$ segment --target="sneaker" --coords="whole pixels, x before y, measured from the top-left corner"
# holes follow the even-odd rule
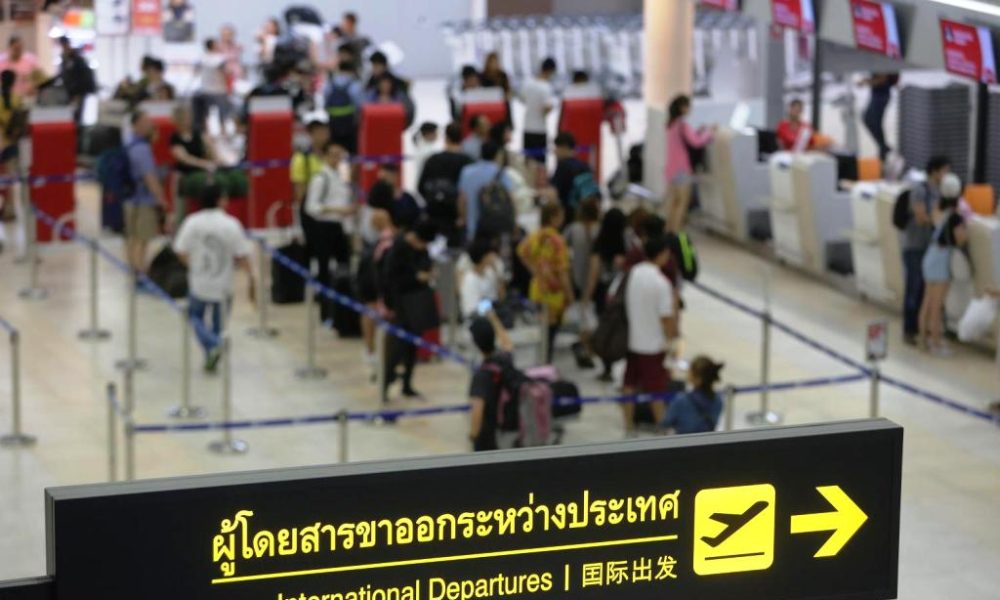
[[[218,348],[213,348],[207,355],[204,367],[205,372],[208,373],[213,374],[217,372],[218,367],[221,357],[221,350]]]
[[[587,355],[581,342],[577,342],[572,345],[572,349],[578,369],[593,369],[595,366],[593,359]]]

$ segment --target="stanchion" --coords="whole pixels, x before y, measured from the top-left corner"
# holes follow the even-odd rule
[[[265,240],[259,240],[259,263],[258,268],[257,291],[258,324],[248,330],[249,335],[262,339],[269,339],[277,336],[279,332],[276,328],[269,326],[268,321],[268,304],[267,287],[266,283],[268,279],[265,275],[268,271],[268,263],[267,259],[268,255],[265,249]]]
[[[880,410],[880,391],[881,375],[878,361],[872,360],[869,365],[870,371],[870,410],[869,414],[871,418],[878,418]]]
[[[327,374],[327,370],[319,367],[315,364],[315,331],[317,319],[316,311],[315,292],[307,281],[305,292],[306,338],[306,343],[307,363],[305,367],[301,368],[296,371],[296,376],[301,379],[312,380],[325,378]]]
[[[375,327],[375,352],[376,358],[374,378],[375,378],[375,383],[380,395],[385,388],[386,376],[386,364],[387,360],[386,351],[386,331],[380,327]]]
[[[776,425],[781,423],[783,417],[778,413],[771,410],[769,404],[770,372],[771,339],[772,319],[770,301],[770,271],[767,270],[764,277],[764,292],[765,306],[761,316],[761,369],[760,382],[761,390],[759,411],[748,414],[747,419],[748,423],[755,426]]]
[[[21,402],[20,353],[20,333],[16,330],[10,332],[11,376],[12,431],[10,434],[0,437],[0,446],[12,448],[27,447],[34,445],[36,441],[35,437],[22,432]]]
[[[131,415],[135,409],[134,378],[134,371],[131,369],[125,369],[123,372],[123,381],[122,390],[123,394],[122,413],[124,414]]]
[[[349,441],[348,437],[349,423],[349,415],[346,409],[340,411],[337,416],[338,427],[339,431],[339,463],[348,463],[348,445]]]
[[[133,418],[131,414],[123,416],[125,444],[124,456],[125,468],[125,481],[133,481],[135,477],[135,426]]]
[[[181,419],[198,418],[204,415],[204,410],[200,407],[191,405],[191,335],[192,325],[186,312],[180,313],[181,321],[182,342],[181,349],[181,404],[168,411],[168,416]]]
[[[37,228],[37,220],[29,199],[25,199],[26,205],[24,214],[26,233],[26,258],[29,268],[29,286],[20,290],[18,294],[20,298],[31,301],[47,299],[48,292],[39,285],[39,269],[40,259],[38,253]],[[22,187],[27,188],[25,183]]]
[[[724,391],[725,410],[724,425],[725,431],[732,431],[734,426],[735,412],[735,402],[736,394],[734,386],[727,386]]]
[[[550,341],[548,332],[549,330],[549,319],[548,308],[546,304],[542,303],[538,305],[538,321],[539,335],[537,364],[542,365],[548,364],[548,359],[550,351],[549,345]]]
[[[98,259],[98,244],[97,240],[89,240],[89,327],[79,332],[78,337],[83,340],[88,341],[101,341],[110,338],[110,331],[100,328],[99,324],[98,275],[99,268]]]
[[[232,421],[231,374],[231,342],[227,332],[223,337],[221,343],[222,363],[223,367],[222,374],[222,416],[223,422],[228,423]],[[233,438],[231,428],[223,427],[223,438],[209,444],[209,449],[217,454],[232,455],[243,454],[248,451],[248,445],[245,441]]]
[[[109,470],[108,481],[115,482],[117,478],[117,436],[116,431],[117,427],[117,390],[116,386],[113,382],[109,382],[106,387],[106,393],[108,412],[108,466]]]
[[[456,261],[454,256],[449,256],[447,265],[448,273],[448,285],[446,289],[449,295],[445,306],[447,310],[447,335],[446,333],[447,345],[450,348],[455,348],[457,339],[459,305],[460,301],[458,283],[456,269]]]
[[[127,326],[127,357],[116,362],[116,367],[121,370],[140,370],[146,367],[146,360],[137,357],[137,302],[139,279],[137,273],[133,270],[129,279]]]

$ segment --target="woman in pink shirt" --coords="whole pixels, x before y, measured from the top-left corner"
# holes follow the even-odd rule
[[[666,166],[665,171],[668,193],[668,229],[674,232],[681,231],[686,220],[691,198],[693,179],[693,170],[689,153],[689,148],[702,149],[713,140],[713,130],[703,127],[694,130],[686,121],[686,115],[690,112],[691,104],[690,98],[685,95],[679,95],[672,100],[668,108],[668,115],[666,149]]]

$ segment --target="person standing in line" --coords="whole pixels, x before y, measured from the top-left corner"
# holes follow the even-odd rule
[[[94,73],[87,61],[73,45],[69,37],[63,36],[59,40],[61,51],[61,61],[59,69],[59,74],[63,82],[73,108],[74,122],[79,126],[81,120],[84,100],[89,95],[97,92],[97,87]]]
[[[625,302],[629,328],[628,349],[622,393],[629,395],[640,393],[652,394],[665,392],[668,388],[669,374],[664,364],[678,336],[677,317],[674,299],[673,287],[662,271],[669,257],[668,243],[663,235],[646,240],[644,248],[646,260],[631,269],[626,280]],[[635,437],[635,404],[622,403],[626,437]],[[655,423],[662,423],[665,416],[665,404],[661,399],[650,403]]]
[[[667,221],[668,230],[674,232],[680,231],[686,223],[692,192],[694,172],[689,150],[704,148],[713,140],[713,131],[703,127],[696,130],[687,123],[686,118],[691,109],[691,99],[685,95],[679,95],[672,100],[668,107],[667,137],[666,144],[666,167],[665,172],[668,191],[668,205],[669,215]]]
[[[464,140],[462,144],[462,149],[471,159],[476,160],[480,157],[483,144],[489,140],[489,136],[492,124],[490,120],[487,116],[477,113],[469,117],[469,133]]]
[[[289,170],[293,196],[293,212],[298,218],[302,234],[306,241],[307,258],[313,256],[312,250],[309,246],[310,231],[314,221],[304,210],[308,191],[308,187],[314,175],[320,172],[323,168],[323,160],[324,150],[330,141],[330,129],[327,123],[318,119],[312,119],[306,123],[306,131],[309,138],[309,144],[305,149],[296,150],[293,154]]]
[[[874,73],[863,82],[871,88],[871,96],[863,117],[863,123],[872,136],[878,147],[879,157],[884,163],[891,149],[887,144],[884,128],[884,117],[891,99],[891,91],[899,82],[899,73]]]
[[[337,70],[328,78],[324,91],[324,107],[329,117],[329,126],[331,139],[346,149],[353,157],[357,152],[359,117],[360,107],[365,101],[363,86],[357,74],[357,63],[349,60],[343,60],[338,63]]]
[[[669,433],[681,434],[702,433],[715,431],[724,406],[724,402],[714,387],[720,380],[720,374],[725,364],[715,362],[704,355],[696,357],[692,362],[689,371],[690,389],[680,394],[670,402],[665,419],[662,424],[663,429]]]
[[[414,133],[412,140],[414,144],[414,149],[412,155],[417,181],[421,180],[424,167],[428,158],[436,153],[439,135],[438,130],[438,125],[433,122],[427,121],[420,124],[418,131]],[[419,184],[417,190],[419,193]]]
[[[587,286],[584,295],[592,300],[598,318],[604,313],[609,293],[615,279],[619,280],[625,269],[627,249],[626,243],[627,217],[619,208],[612,208],[605,213],[593,245],[590,261]],[[602,360],[603,369],[597,380],[604,382],[612,382],[612,364]]]
[[[282,33],[280,20],[273,16],[266,19],[260,30],[255,37],[257,48],[257,54],[258,62],[262,67],[269,65],[273,62],[275,48]]]
[[[134,192],[123,200],[127,262],[137,274],[146,270],[146,256],[148,243],[159,233],[159,216],[166,206],[164,192],[157,169],[151,146],[151,141],[155,132],[155,125],[150,117],[143,111],[135,111],[131,118],[133,137],[126,147]]]
[[[381,271],[384,257],[393,244],[397,233],[390,211],[384,208],[368,207],[367,216],[368,223],[362,228],[368,232],[357,270],[357,287],[358,299],[370,309],[384,315],[386,311],[384,300],[384,293],[379,275]],[[361,314],[361,327],[364,346],[364,359],[374,382],[378,363],[385,358],[376,356],[376,323],[369,315]]]
[[[443,150],[432,155],[427,159],[420,173],[417,188],[426,205],[429,218],[437,224],[440,233],[448,239],[449,246],[456,247],[461,246],[463,236],[459,227],[459,182],[463,169],[474,161],[461,150],[462,136],[461,127],[457,122],[446,125],[444,138],[445,146]]]
[[[201,83],[199,91],[193,99],[194,121],[195,130],[201,132],[207,130],[207,122],[211,108],[215,107],[219,114],[220,129],[224,133],[232,111],[232,107],[228,93],[228,87],[225,69],[227,61],[227,56],[221,52],[215,39],[207,39],[204,44],[204,53],[198,66],[201,77]]]
[[[523,144],[524,152],[531,160],[535,166],[532,184],[538,181],[538,171],[544,166],[548,147],[547,124],[547,117],[555,106],[554,94],[551,83],[552,77],[556,74],[557,66],[555,60],[550,57],[543,60],[539,73],[536,77],[525,82],[522,87],[520,95],[525,107]]]
[[[459,222],[465,226],[466,240],[471,240],[475,238],[480,227],[480,194],[487,185],[496,180],[510,192],[511,183],[506,173],[502,170],[501,163],[503,155],[499,146],[489,140],[482,144],[480,159],[475,162],[464,167],[461,172],[458,183],[459,197]]]
[[[225,57],[225,63],[224,70],[226,78],[227,94],[233,94],[235,82],[243,78],[244,72],[242,61],[243,47],[238,41],[235,27],[231,24],[225,24],[220,28],[218,42],[218,49]]]
[[[565,214],[561,205],[555,202],[550,202],[541,208],[541,228],[528,236],[517,246],[517,254],[531,274],[531,281],[529,287],[529,299],[536,304],[545,306],[548,311],[548,355],[545,360],[551,364],[554,351],[554,343],[562,322],[565,310],[575,299],[570,273],[569,250],[560,232],[564,223]]]
[[[205,370],[210,373],[216,370],[221,354],[219,345],[225,316],[229,311],[233,294],[235,265],[244,270],[248,278],[248,297],[252,303],[256,301],[254,276],[250,261],[251,245],[239,221],[225,212],[221,187],[211,184],[204,188],[200,201],[202,209],[183,220],[172,247],[182,262],[188,267],[189,296],[188,312],[198,340],[205,352]],[[211,326],[206,322],[211,314]]]
[[[437,236],[437,231],[432,222],[422,221],[412,229],[398,236],[384,258],[382,269],[383,286],[387,308],[393,314],[393,323],[418,338],[438,320],[433,292],[430,286],[433,275],[432,264],[427,249]],[[384,386],[381,393],[383,403],[388,403],[388,389],[400,377],[396,370],[402,365],[402,393],[405,398],[416,399],[422,396],[413,386],[413,376],[416,363],[416,346],[395,336],[388,335]]]
[[[328,287],[333,283],[330,274],[330,261],[332,257],[339,269],[349,267],[351,254],[351,235],[353,231],[353,218],[358,208],[353,203],[351,186],[343,177],[340,171],[346,150],[332,142],[328,142],[322,153],[324,164],[320,171],[315,174],[310,181],[303,212],[313,221],[307,236],[307,243],[312,250],[317,262],[317,280]]]
[[[498,449],[497,436],[500,397],[503,391],[504,375],[515,370],[513,355],[514,347],[501,321],[494,311],[489,311],[483,316],[477,316],[472,320],[469,329],[472,340],[484,358],[472,377],[468,395],[471,408],[470,413],[470,430],[469,439],[475,452],[494,450]]]
[[[560,132],[555,139],[555,145],[556,167],[550,179],[550,183],[557,193],[560,202],[569,220],[574,220],[576,207],[573,200],[580,202],[583,198],[574,198],[574,190],[580,176],[592,172],[588,164],[577,157],[575,136],[568,132]],[[593,176],[590,179],[593,184]]]
[[[968,230],[963,217],[958,211],[958,203],[963,186],[957,176],[949,173],[941,180],[941,200],[935,212],[935,228],[921,264],[926,288],[920,312],[920,333],[921,345],[935,356],[948,357],[954,353],[944,342],[944,315],[945,303],[952,278],[951,265],[952,253],[961,251],[968,244]]]
[[[571,253],[572,279],[575,294],[579,300],[576,306],[579,312],[580,340],[573,344],[573,350],[578,367],[585,369],[594,369],[590,337],[597,325],[592,293],[588,286],[594,244],[601,221],[600,198],[591,197],[584,200],[577,216],[577,220],[566,228],[565,237]]]
[[[909,345],[917,346],[920,330],[920,315],[925,293],[925,281],[923,277],[923,265],[924,256],[931,244],[934,231],[933,213],[941,199],[940,188],[943,178],[952,171],[949,158],[941,156],[930,158],[926,167],[926,182],[918,183],[911,188],[909,198],[909,218],[905,227],[901,232],[902,254],[904,273],[904,293],[903,306],[904,342]]]

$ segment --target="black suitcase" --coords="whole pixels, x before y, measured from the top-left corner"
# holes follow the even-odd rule
[[[297,273],[293,272],[276,259],[272,258],[271,271],[271,299],[274,304],[291,304],[304,302],[305,297],[305,280]],[[293,242],[277,249],[277,251],[293,262],[308,269],[308,260],[306,247],[298,242]]]
[[[361,336],[360,314],[346,306],[327,297],[323,297],[321,303],[321,322],[331,321],[340,338],[357,338]],[[333,277],[333,290],[339,294],[357,300],[354,288],[354,279],[350,273],[338,272]]]
[[[580,398],[579,390],[576,384],[572,382],[564,380],[559,380],[551,384],[552,393],[554,399],[565,398]],[[564,418],[581,414],[582,407],[579,403],[569,404],[562,404],[554,402],[552,408],[552,413],[554,418]]]

